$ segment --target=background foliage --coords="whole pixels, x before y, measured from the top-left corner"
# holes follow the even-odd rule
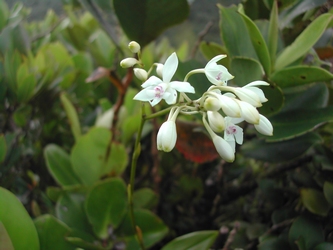
[[[173,48],[169,39],[159,37],[165,30],[186,20],[191,7],[187,1],[147,1],[116,0],[112,2],[81,0],[63,0],[64,15],[59,16],[50,9],[41,21],[30,21],[29,16],[30,10],[19,4],[9,8],[4,1],[0,1],[0,249],[140,249],[132,226],[127,186],[134,141],[141,117],[139,104],[132,99],[140,87],[131,70],[119,68],[119,60],[130,55],[126,48],[129,40],[134,39],[143,46],[142,58],[147,67],[157,61],[163,62],[175,50],[181,61],[176,77],[180,79],[191,69],[204,66],[207,60],[218,54],[228,54],[227,60],[221,61],[235,77],[231,85],[243,86],[253,80],[265,80],[271,85],[263,89],[269,101],[259,110],[273,122],[274,137],[258,136],[252,126],[242,128],[246,131],[245,144],[239,147],[236,161],[230,165],[219,159],[211,142],[203,133],[193,132],[200,130],[201,124],[194,119],[179,120],[177,148],[170,153],[156,152],[156,133],[164,117],[152,121],[144,126],[133,197],[134,214],[146,249],[284,249],[317,250],[332,249],[333,153],[332,59],[332,9],[329,1],[278,1],[266,0],[244,1],[243,5],[218,5],[220,41],[205,40],[212,24],[207,24],[194,43],[186,40]],[[206,90],[205,79],[195,76],[192,83],[198,96]],[[146,108],[148,114],[163,108],[163,104],[155,109]]]

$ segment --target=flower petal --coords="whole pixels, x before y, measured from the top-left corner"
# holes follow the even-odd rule
[[[133,99],[136,100],[145,101],[149,101],[155,98],[155,92],[154,90],[150,88],[147,88],[140,91],[140,92],[135,95]]]
[[[169,87],[165,92],[163,97],[167,103],[168,104],[170,105],[176,103],[177,99],[177,93],[175,89]]]
[[[152,76],[140,86],[144,87],[142,88],[146,88],[152,86],[156,86],[164,81],[161,80],[161,79],[155,76]]]
[[[175,73],[178,66],[178,60],[177,56],[175,52],[173,52],[167,59],[164,65],[163,70],[163,74],[162,72],[163,78],[162,76],[163,82],[168,83],[170,82],[172,78]]]
[[[178,91],[178,92],[195,93],[195,89],[189,84],[191,83],[178,81],[172,81],[174,82],[170,82],[169,86],[174,89]]]
[[[269,82],[268,84],[267,82],[258,80],[259,81],[254,81],[242,87],[250,87],[262,85],[265,86],[269,86]]]
[[[222,158],[228,162],[233,162],[235,158],[234,151],[234,150],[226,140],[225,140],[221,137],[214,134],[212,138],[212,140],[217,151]]]
[[[260,114],[259,116],[260,116],[259,124],[256,124],[254,125],[256,130],[260,133],[264,135],[268,135],[269,136],[273,135],[273,127],[270,121],[264,116]]]

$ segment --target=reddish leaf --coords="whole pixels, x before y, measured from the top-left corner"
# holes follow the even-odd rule
[[[320,59],[324,60],[326,59],[333,58],[333,47],[330,46],[326,47],[316,48],[316,51]]]
[[[206,133],[204,132],[205,130],[204,126],[193,122],[177,121],[177,140],[176,147],[179,152],[183,154],[185,158],[191,161],[198,163],[203,163],[211,161],[219,157],[217,152],[212,141]]]

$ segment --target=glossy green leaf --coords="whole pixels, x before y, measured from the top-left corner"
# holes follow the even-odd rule
[[[70,157],[63,149],[58,146],[54,144],[50,144],[45,147],[44,151],[44,155],[46,162],[46,163],[48,170],[57,183],[64,187],[73,185],[77,185],[81,184],[79,179],[75,173],[73,169],[70,161]]]
[[[302,88],[294,89],[294,91],[284,93],[285,99],[285,103],[282,109],[281,108],[281,113],[286,112],[293,110],[301,110],[309,105],[309,100],[311,100],[311,108],[313,109],[322,108],[326,107],[329,99],[329,91],[325,83],[317,83],[312,85],[308,85]]]
[[[293,110],[285,112],[280,113],[270,118],[272,124],[274,129],[273,136],[267,137],[267,141],[275,141],[288,139],[293,137],[298,136],[313,130],[321,124],[325,122],[333,121],[333,106],[327,106],[329,107],[314,109],[309,109]]]
[[[271,60],[268,48],[264,39],[261,33],[256,25],[250,18],[245,15],[241,13],[240,14],[243,18],[248,29],[248,32],[250,36],[250,39],[258,57],[261,64],[267,76],[269,76],[271,71]]]
[[[65,240],[65,238],[72,230],[64,223],[60,221],[51,215],[46,214],[37,218],[34,222],[37,229],[40,241],[40,245],[42,250],[52,250],[56,249],[67,250],[75,250],[74,246]]]
[[[321,137],[314,133],[308,133],[296,138],[284,141],[276,142],[266,142],[263,140],[253,140],[242,145],[241,150],[245,157],[253,158],[259,160],[270,162],[285,162],[293,159],[298,157],[302,155],[311,147],[316,144],[321,142]]]
[[[65,93],[63,93],[60,95],[60,99],[63,106],[66,112],[67,118],[68,118],[71,129],[76,141],[78,140],[81,135],[81,131],[80,124],[79,120],[78,115],[75,108]]]
[[[127,192],[125,183],[120,179],[115,178],[111,179],[108,179],[98,183],[92,187],[87,196],[85,203],[85,208],[89,222],[93,227],[95,234],[99,236],[101,239],[105,239],[109,236],[108,231],[110,227],[117,228],[126,213],[127,209]]]
[[[4,188],[0,187],[0,221],[5,229],[11,240],[13,246],[15,250],[26,250],[28,245],[30,250],[39,250],[39,241],[37,232],[32,220],[30,216],[26,210],[23,205],[14,194]]]
[[[331,182],[325,181],[323,188],[324,195],[326,199],[331,206],[333,206],[333,183]]]
[[[141,1],[133,0],[114,0],[113,3],[114,9],[120,23],[124,31],[130,40],[136,41],[143,47],[155,39],[167,28],[184,21],[187,17],[189,13],[189,6],[186,0],[145,0]]]
[[[23,54],[28,55],[31,49],[30,39],[27,31],[22,23],[17,24],[12,30],[12,41],[15,49],[16,49],[22,53]]]
[[[321,243],[314,248],[314,250],[332,250],[333,248],[333,243],[329,242],[325,242]]]
[[[135,219],[137,226],[142,230],[143,241],[146,248],[148,248],[152,246],[164,238],[168,234],[168,229],[161,219],[151,212],[147,210],[141,209],[135,209],[134,212]],[[125,241],[126,241],[127,249],[138,249],[140,248],[136,239],[132,226],[131,220],[129,214],[127,214],[124,219],[122,223],[116,232],[118,236],[119,235],[123,236]]]
[[[263,106],[259,108],[260,113],[265,116],[269,116],[276,113],[281,110],[284,104],[285,100],[285,95],[279,87],[277,86],[269,85],[271,86],[264,86],[261,88],[264,92],[265,96],[268,100],[267,102],[263,103]]]
[[[314,66],[294,66],[292,67],[285,68],[276,72],[271,76],[271,80],[275,83],[281,88],[292,87],[298,86],[315,82],[325,81],[329,81],[333,79],[333,74],[326,70],[322,68]]]
[[[16,76],[17,72],[18,69],[21,64],[21,56],[19,52],[18,51],[10,52],[12,51],[7,51],[5,55],[4,61],[5,79],[10,90],[14,92],[15,94],[17,87],[17,80]]]
[[[323,33],[332,19],[333,18],[333,14],[327,13],[322,15],[321,15],[316,19],[309,25],[307,27],[295,40],[292,44],[284,49],[278,57],[276,61],[275,68],[276,70],[280,70],[298,59],[310,50],[311,47],[316,43]]]
[[[10,238],[10,237],[7,232],[6,229],[1,221],[0,222],[0,250],[15,250]]]
[[[232,80],[234,81],[236,85],[241,87],[253,81],[260,80],[263,78],[264,73],[262,67],[259,62],[251,58],[239,57],[238,55],[237,57],[233,57],[231,60],[230,67],[230,73],[236,77]]]
[[[5,159],[7,152],[7,146],[5,138],[3,134],[0,134],[0,163],[2,163]]]
[[[299,216],[293,223],[289,231],[289,240],[291,244],[295,244],[295,242],[299,240],[302,237],[304,241],[307,250],[308,249],[312,249],[319,243],[324,241],[324,237],[323,230],[321,226],[321,223],[310,218],[305,216]]]
[[[134,207],[136,208],[140,208],[151,209],[157,205],[158,201],[158,197],[156,193],[151,189],[147,188],[142,188],[138,190],[136,190],[133,194],[133,199]]]
[[[190,233],[176,238],[163,247],[162,250],[172,250],[176,249],[189,250],[208,250],[212,246],[216,239],[218,235],[218,231],[198,231],[196,232]]]
[[[80,190],[74,191],[68,191],[61,195],[57,202],[55,209],[57,218],[63,222],[71,228],[76,229],[83,232],[92,233],[91,225],[89,223],[85,211],[84,204],[86,197],[84,190]]]
[[[214,57],[218,55],[225,54],[227,54],[226,48],[214,42],[207,42],[205,41],[200,43],[200,50],[202,54],[203,54],[208,61]],[[229,63],[230,59],[231,58],[227,57],[225,58],[218,63],[220,63],[227,68],[229,68]]]
[[[278,42],[279,36],[278,38],[279,30],[279,25],[278,20],[279,22],[278,10],[277,1],[274,1],[273,4],[270,15],[269,25],[268,34],[268,48],[270,55],[271,60],[272,68],[274,68],[275,59],[278,46]]]
[[[327,216],[328,212],[330,208],[328,202],[327,202],[323,193],[315,189],[307,188],[303,188],[301,189],[300,190],[300,194],[303,205],[312,213],[317,214],[315,215]]]
[[[254,49],[246,26],[243,19],[237,10],[237,6],[232,6],[228,8],[222,6],[218,4],[219,9],[220,13],[220,31],[222,38],[223,43],[227,49],[228,53],[228,56],[232,57],[235,56],[241,56],[249,58],[257,59],[256,53]]]
[[[112,248],[112,244],[109,243],[107,247],[103,247],[94,243],[88,242],[81,238],[77,237],[66,237],[66,241],[70,243],[74,246],[78,247],[80,248],[75,248],[75,250],[79,249],[92,250],[106,250],[110,249],[111,246]]]

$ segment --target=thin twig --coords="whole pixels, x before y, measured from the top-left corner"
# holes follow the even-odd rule
[[[231,230],[227,239],[224,245],[222,250],[228,250],[230,249],[230,245],[233,243],[235,236],[238,231],[240,227],[240,223],[239,222],[235,222],[234,225],[233,229]]]
[[[210,29],[213,25],[214,24],[213,21],[209,21],[211,22],[208,22],[203,30],[199,33],[198,38],[191,52],[191,59],[193,59],[194,58],[199,47],[201,42],[206,34],[208,33]]]

